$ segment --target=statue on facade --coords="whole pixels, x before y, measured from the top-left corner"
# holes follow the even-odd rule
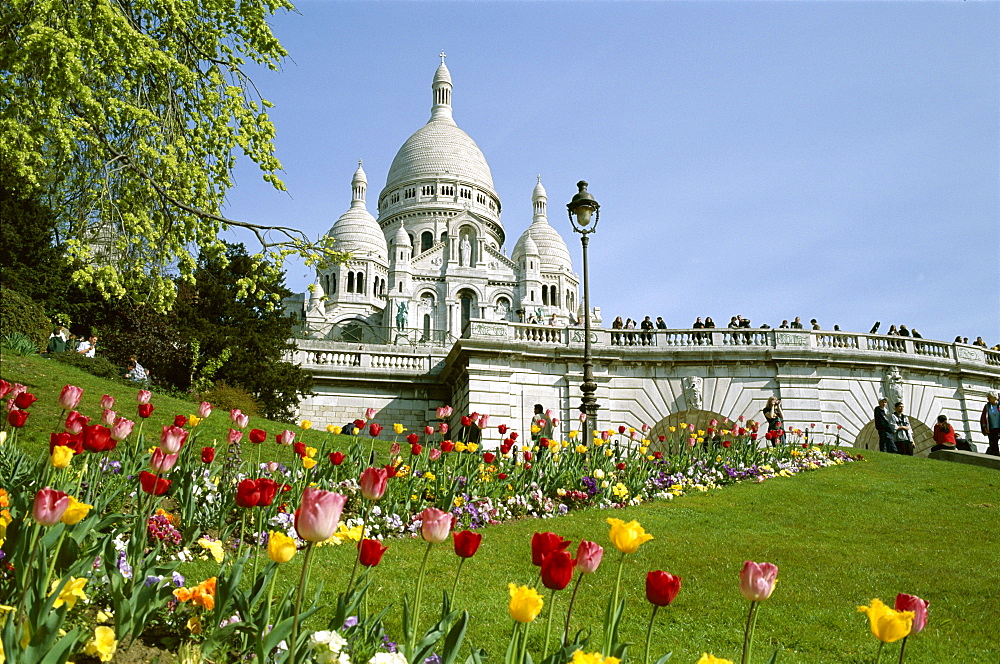
[[[405,301],[397,303],[396,326],[398,331],[403,331],[406,329],[408,317],[408,308],[407,303]]]
[[[505,300],[501,300],[497,305],[496,311],[498,320],[506,320],[508,315],[508,310],[507,305]]]
[[[890,409],[895,403],[903,401],[903,379],[899,367],[889,367],[886,371],[884,378],[884,393],[889,402]]]
[[[467,235],[463,235],[460,245],[459,253],[460,265],[468,267],[471,266],[471,243]]]
[[[684,393],[686,404],[688,410],[701,410],[703,403],[702,393],[703,379],[697,376],[687,376],[684,381]]]

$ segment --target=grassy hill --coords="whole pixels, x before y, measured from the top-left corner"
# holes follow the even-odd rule
[[[589,510],[542,522],[531,519],[485,528],[481,551],[465,565],[458,600],[473,616],[468,639],[500,662],[510,633],[506,587],[508,582],[533,583],[538,571],[530,565],[530,535],[549,529],[573,540],[590,539],[609,549],[601,569],[582,583],[573,626],[598,628],[612,584],[618,555],[608,543],[606,518],[637,519],[655,538],[626,560],[623,588],[627,603],[624,636],[633,643],[642,643],[649,614],[643,586],[647,570],[661,569],[683,577],[683,586],[675,604],[659,612],[654,634],[656,652],[674,651],[673,663],[694,663],[705,650],[738,661],[747,606],[738,593],[738,573],[744,560],[773,562],[780,567],[778,588],[762,608],[757,627],[757,662],[779,648],[779,663],[872,663],[877,644],[857,606],[877,597],[891,604],[897,592],[916,594],[931,601],[928,628],[908,641],[907,663],[959,662],[993,664],[1000,661],[1000,640],[996,628],[1000,582],[1000,473],[992,470],[925,459],[873,453],[865,461],[653,503],[623,510]],[[112,394],[126,416],[134,407],[135,388],[99,379],[43,358],[3,357],[0,378],[23,383],[44,398],[32,407],[32,416],[56,422],[59,414],[50,397],[68,383],[84,387],[84,413],[93,416],[102,393]],[[394,604],[388,629],[398,635],[398,611],[403,593],[411,592],[425,544],[416,540],[395,540],[376,571],[372,610]],[[323,547],[316,552],[313,578],[324,580],[328,593],[342,589],[350,572],[353,546]],[[439,597],[442,589],[451,589],[456,561],[447,542],[432,550],[425,599]],[[155,428],[195,409],[192,403],[158,394],[152,401],[158,408],[146,426]],[[220,412],[203,422],[202,440],[224,439],[228,418]],[[281,570],[279,587],[297,584],[300,555]],[[185,571],[192,578],[214,573],[209,564],[198,562]],[[258,420],[250,423],[273,434],[286,425]],[[887,647],[882,662],[896,662],[899,644]],[[532,629],[533,652],[537,652],[544,626]],[[39,451],[47,441],[28,438],[25,446]],[[567,590],[558,599],[564,609],[569,598]],[[276,447],[273,453],[291,456],[289,449]]]

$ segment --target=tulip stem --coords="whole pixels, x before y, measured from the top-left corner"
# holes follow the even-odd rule
[[[429,541],[423,557],[418,575],[417,584],[415,594],[414,619],[411,626],[410,645],[410,653],[412,654],[415,649],[420,616],[424,577],[427,563],[433,543]]]
[[[352,571],[346,591],[349,595],[353,587],[354,582],[361,554],[361,544],[365,537],[365,532],[367,523],[371,508],[371,501],[366,501],[366,508],[363,514],[361,537],[358,544],[357,551],[352,569]]]
[[[648,664],[651,642],[651,636],[655,618],[657,612],[660,607],[654,603],[647,631],[646,643],[644,660],[644,664]]]
[[[877,651],[875,662],[874,664],[879,664],[883,648],[884,648],[886,642],[880,641],[878,650]]]
[[[904,660],[904,657],[907,640],[908,637],[904,637],[902,640],[899,660],[899,664],[902,664]]]
[[[757,615],[758,602],[751,600],[748,616],[745,634],[741,664],[749,664]]]
[[[452,592],[451,596],[453,605],[455,602],[455,598],[457,594],[458,585],[463,565],[466,559],[465,557],[460,557],[459,565],[457,570]]]
[[[289,644],[289,664],[295,664],[296,659],[298,635],[299,631],[299,618],[303,594],[308,581],[309,563],[314,544],[311,540],[307,545],[296,601],[293,620],[291,640]]]
[[[47,570],[45,581],[43,588],[48,588],[50,580],[54,571],[68,526],[62,523],[63,529],[58,539]]]
[[[548,645],[551,632],[555,601],[555,592],[554,588],[551,593],[545,636],[543,644],[543,659],[547,658],[548,654]]]
[[[572,592],[571,599],[567,613],[562,643],[564,647],[568,644],[568,634],[570,626],[570,620],[576,596],[584,574],[582,572],[577,575],[577,581]]]

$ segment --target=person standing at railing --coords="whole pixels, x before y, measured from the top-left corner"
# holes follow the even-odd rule
[[[874,419],[879,438],[879,448],[881,452],[892,453],[897,453],[897,449],[895,441],[895,433],[896,429],[891,417],[886,408],[888,404],[888,399],[884,397],[878,400],[878,405],[874,410]]]
[[[989,392],[987,395],[987,403],[984,407],[982,412],[980,421],[982,434],[988,437],[988,446],[985,454],[996,456],[1000,456],[1000,405],[998,405],[998,396],[996,392]]]
[[[664,329],[662,330],[668,329],[666,324],[662,317],[658,317],[656,321],[656,328],[659,329]]]
[[[612,324],[612,330],[619,330],[623,329],[624,325],[620,316],[615,318]],[[621,333],[611,332],[611,341],[612,345],[621,345]]]
[[[640,328],[642,331],[640,334],[640,340],[642,345],[652,345],[652,331],[654,327],[651,317],[647,315],[640,324]]]
[[[791,329],[803,329],[803,325],[801,321],[801,317],[797,316],[791,324]]]
[[[630,318],[627,318],[624,326],[626,330],[630,330],[633,332],[626,332],[625,338],[627,345],[635,345],[635,341],[636,337],[634,331],[636,327],[636,322]]]

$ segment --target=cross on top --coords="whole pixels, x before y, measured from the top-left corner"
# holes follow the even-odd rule
[[[445,62],[446,54],[442,51],[439,55],[440,58],[441,56],[442,64],[446,63]]]

